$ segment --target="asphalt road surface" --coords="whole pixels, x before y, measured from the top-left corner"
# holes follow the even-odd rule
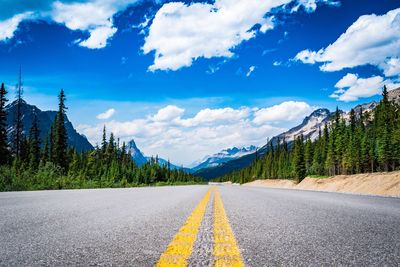
[[[213,188],[206,186],[148,188],[0,193],[0,266],[112,266],[167,266],[160,263],[162,258],[177,257],[190,266],[217,266],[218,259],[226,260],[225,265],[268,266],[400,266],[400,199],[344,194],[231,186],[221,186]],[[178,235],[186,237],[184,243],[176,242]],[[188,250],[182,249],[182,244],[192,248]]]

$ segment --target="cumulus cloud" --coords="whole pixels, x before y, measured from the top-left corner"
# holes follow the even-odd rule
[[[263,108],[255,112],[253,122],[257,124],[272,123],[282,122],[286,121],[288,122],[298,120],[303,118],[311,113],[313,109],[310,105],[304,102],[294,101],[288,101],[271,107]]]
[[[218,123],[228,123],[232,122],[239,121],[246,118],[250,115],[250,109],[248,108],[233,109],[228,107],[229,108],[211,109],[207,108],[200,111],[192,118],[179,121],[184,126],[190,127],[193,126],[197,126],[201,124],[206,125]]]
[[[337,71],[348,68],[370,64],[379,67],[387,77],[400,75],[399,59],[400,57],[400,8],[389,11],[385,14],[380,16],[374,14],[361,16],[333,43],[328,46],[317,51],[303,50],[296,55],[295,60],[301,61],[308,64],[323,63],[323,65],[319,68],[323,71]]]
[[[107,46],[107,40],[113,36],[117,30],[118,29],[114,27],[103,26],[90,30],[89,29],[90,35],[88,39],[83,41],[78,44],[81,46],[86,47],[92,49],[98,49],[103,48]]]
[[[164,4],[156,14],[150,27],[148,36],[145,39],[145,43],[142,48],[145,54],[155,51],[155,56],[154,63],[149,68],[150,71],[161,70],[175,70],[185,67],[191,66],[193,61],[201,57],[205,58],[220,57],[232,57],[234,54],[232,50],[244,41],[248,40],[256,36],[258,32],[264,33],[268,30],[274,28],[273,17],[265,17],[265,14],[274,8],[293,2],[289,0],[238,0],[234,1],[226,0],[216,0],[213,4],[207,3],[194,3],[187,5],[181,2],[173,2]],[[255,29],[255,25],[259,25],[258,29]]]
[[[26,19],[31,18],[32,18],[33,14],[32,12],[26,12],[19,14],[15,15],[9,19],[2,21],[0,21],[0,41],[4,41],[10,39],[14,36],[14,33],[17,29],[20,22]]]
[[[349,73],[336,83],[335,87],[338,88],[330,97],[335,98],[340,101],[349,102],[356,101],[360,98],[365,98],[380,94],[381,93],[384,81],[383,77],[379,76],[376,76],[368,78],[360,78],[355,74]]]
[[[152,117],[153,120],[158,122],[167,121],[172,121],[176,119],[180,119],[181,115],[184,113],[184,109],[182,109],[176,106],[172,105],[168,105],[168,106],[161,109]]]
[[[68,28],[72,30],[78,30],[87,31],[90,33],[90,37],[86,40],[79,42],[79,45],[87,48],[96,49],[103,48],[107,45],[107,41],[114,35],[117,30],[117,28],[113,26],[112,17],[119,10],[125,8],[129,1],[120,1],[112,0],[110,1],[97,1],[66,3],[58,1],[53,4],[53,8],[51,12],[51,16],[54,21],[63,24]],[[131,2],[136,2],[132,0]]]
[[[110,109],[109,109],[103,113],[99,114],[96,118],[102,120],[106,120],[111,118],[116,112],[116,110],[112,108]]]
[[[212,109],[208,108],[202,109],[192,116],[187,116],[183,108],[173,105],[166,106],[147,116],[128,121],[121,121],[113,120],[105,122],[107,129],[111,131],[123,141],[127,141],[134,138],[142,150],[148,155],[154,155],[158,154],[162,157],[171,159],[174,163],[187,165],[204,156],[232,146],[264,145],[268,138],[276,135],[286,130],[285,124],[296,124],[312,111],[311,107],[303,102],[294,102],[290,101],[276,106],[261,109],[248,107],[234,108],[229,107]],[[77,128],[87,136],[93,143],[100,142],[103,123],[95,125],[81,125]]]
[[[139,0],[106,0],[108,1],[96,0],[72,1],[68,0],[58,1],[50,0],[32,4],[32,10],[16,14],[10,18],[0,22],[0,41],[7,39],[12,38],[20,22],[33,16],[36,18],[51,20],[64,25],[71,30],[79,30],[89,33],[89,37],[85,40],[80,40],[75,42],[81,46],[93,49],[99,49],[107,46],[107,41],[117,32],[117,28],[113,24],[113,16],[118,12],[123,10],[129,5]]]

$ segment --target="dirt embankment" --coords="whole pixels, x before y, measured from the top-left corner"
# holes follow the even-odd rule
[[[295,181],[289,180],[257,180],[253,182],[245,184],[245,186],[280,188],[298,189],[307,190],[353,193],[400,197],[400,171],[389,173],[356,174],[358,175],[340,175],[324,179],[308,178],[304,179],[301,183],[297,184]]]

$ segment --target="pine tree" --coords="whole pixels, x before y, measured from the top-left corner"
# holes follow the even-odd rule
[[[297,138],[294,145],[293,156],[294,169],[295,173],[295,178],[300,182],[306,177],[307,173],[305,164],[304,149],[304,143],[303,138],[302,136]]]
[[[56,122],[54,121],[55,122],[51,125],[50,130],[48,134],[48,142],[49,146],[48,159],[49,162],[55,162],[54,158],[55,152],[55,127],[54,127]]]
[[[116,145],[115,144],[115,138],[113,133],[111,133],[110,136],[107,148],[107,152],[106,152],[108,157],[111,159],[114,155]]]
[[[305,156],[305,164],[307,172],[308,175],[309,173],[310,175],[313,162],[314,153],[313,144],[310,138],[308,138],[306,142],[304,150]]]
[[[37,170],[38,167],[40,162],[40,148],[41,144],[40,137],[40,131],[38,125],[38,120],[36,114],[34,114],[32,125],[29,132],[29,160],[30,168],[33,170]]]
[[[167,180],[171,180],[171,166],[170,161],[168,158],[167,167]]]
[[[65,105],[66,97],[63,89],[61,89],[59,96],[59,107],[55,122],[54,133],[55,131],[54,142],[54,162],[59,166],[66,172],[68,167],[68,156],[67,158],[68,138],[67,133],[65,125],[65,118],[67,109]]]
[[[48,134],[45,138],[44,144],[42,152],[41,161],[42,163],[46,163],[46,162],[50,161],[50,156],[49,154],[50,152],[49,137]]]
[[[388,94],[386,86],[384,86],[382,95],[382,99],[375,111],[375,126],[378,132],[377,139],[377,148],[378,162],[380,166],[381,170],[385,171],[385,172],[389,171],[389,166],[390,168],[393,153],[392,140],[392,128],[394,127],[391,115],[392,111],[392,106],[388,98]]]
[[[13,151],[15,156],[17,160],[19,160],[21,156],[22,144],[24,140],[23,133],[22,109],[23,100],[22,97],[23,93],[21,67],[20,69],[19,76],[19,80],[17,86],[17,91],[16,110],[14,126]]]
[[[7,131],[7,115],[5,109],[6,104],[8,100],[7,100],[6,96],[7,92],[5,88],[4,83],[1,84],[0,93],[0,165],[4,165],[8,163],[10,159],[10,155],[8,146]]]
[[[105,155],[107,148],[107,139],[106,141],[107,136],[106,131],[106,127],[104,124],[103,131],[102,139],[101,148],[103,155]]]

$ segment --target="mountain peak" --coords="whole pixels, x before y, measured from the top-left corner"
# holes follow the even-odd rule
[[[128,150],[131,155],[132,158],[137,165],[140,166],[144,165],[147,161],[147,159],[144,155],[142,151],[138,148],[134,140],[133,139],[128,142]]]
[[[129,141],[128,144],[128,148],[132,149],[133,150],[137,150],[135,151],[139,150],[140,151],[137,146],[134,140],[133,139]]]
[[[330,114],[330,110],[326,108],[320,108],[315,110],[308,116],[311,117],[316,117],[325,116]]]
[[[225,149],[219,152],[209,156],[207,156],[200,161],[192,164],[193,168],[191,170],[196,171],[204,168],[215,167],[235,159],[255,152],[255,151],[259,148],[253,145],[252,145],[248,147],[240,147],[242,148],[234,147],[226,149]]]
[[[21,102],[21,112],[22,116],[23,132],[25,135],[28,133],[33,121],[33,119],[36,115],[39,125],[40,133],[40,138],[43,145],[45,139],[50,130],[52,124],[53,124],[56,117],[57,113],[56,111],[41,111],[38,107],[29,104],[23,100]],[[67,132],[68,138],[68,142],[69,146],[75,147],[79,152],[87,151],[93,149],[93,146],[88,142],[87,138],[77,132],[66,115],[65,125]],[[7,135],[9,140],[11,140],[14,132],[15,131],[14,126],[16,118],[15,117],[18,100],[14,100],[14,101],[7,105],[5,109],[7,114]]]

